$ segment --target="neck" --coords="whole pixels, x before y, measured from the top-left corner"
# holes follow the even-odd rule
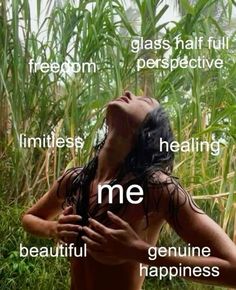
[[[125,158],[131,150],[132,148],[132,137],[129,137],[125,138],[121,136],[120,136],[115,132],[110,132],[108,135],[104,145],[99,153],[98,158],[98,168],[96,176],[96,178],[99,183],[113,179],[117,174],[119,170],[120,167],[124,161]]]

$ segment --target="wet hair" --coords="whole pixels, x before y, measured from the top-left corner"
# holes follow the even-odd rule
[[[172,172],[174,159],[174,153],[170,150],[161,150],[164,148],[160,148],[160,140],[162,139],[163,142],[171,143],[174,139],[173,134],[168,117],[162,106],[159,106],[148,113],[138,130],[135,144],[132,150],[128,155],[124,163],[125,170],[133,172],[136,176],[141,175],[152,172],[152,171],[161,170],[169,174]]]
[[[121,184],[125,192],[131,184],[137,184],[142,187],[144,194],[142,204],[148,227],[148,214],[150,211],[150,189],[156,189],[157,193],[154,200],[157,211],[163,191],[167,190],[169,197],[169,211],[175,223],[178,224],[178,209],[188,201],[194,210],[196,206],[193,203],[189,195],[179,184],[176,179],[171,174],[173,169],[174,153],[170,150],[161,150],[160,141],[170,143],[174,140],[174,138],[169,119],[163,107],[160,105],[149,112],[135,134],[135,140],[133,148],[126,157],[121,165],[117,175],[109,184],[112,186],[116,184]],[[105,138],[97,147],[95,157],[84,166],[81,170],[73,169],[67,172],[70,176],[66,193],[66,200],[67,204],[75,204],[77,214],[82,216],[82,225],[87,225],[89,216],[95,218],[104,224],[107,219],[107,209],[121,216],[129,204],[124,194],[124,204],[119,203],[118,195],[113,194],[113,204],[97,204],[96,199],[93,204],[89,204],[90,189],[91,183],[95,178],[98,162],[98,154],[105,142]],[[164,181],[159,179],[157,172],[162,172],[166,177]],[[178,199],[181,192],[184,199]],[[131,176],[128,181],[124,181],[127,176]]]

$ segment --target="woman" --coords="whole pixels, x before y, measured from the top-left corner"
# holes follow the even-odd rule
[[[171,265],[181,261],[186,264],[203,266],[208,265],[219,265],[221,273],[220,277],[205,279],[201,276],[199,280],[226,285],[236,286],[235,278],[231,277],[235,270],[236,253],[234,244],[221,229],[194,204],[187,193],[170,174],[172,169],[174,156],[171,151],[160,150],[160,137],[164,141],[173,142],[173,136],[168,119],[160,104],[156,100],[145,97],[136,97],[127,91],[125,95],[110,102],[107,107],[106,120],[108,131],[106,138],[100,145],[95,156],[83,169],[75,168],[66,172],[41,199],[26,212],[22,220],[24,228],[33,234],[45,237],[55,237],[67,243],[76,243],[81,244],[85,241],[89,248],[87,257],[81,258],[71,257],[71,289],[78,290],[140,290],[145,276],[140,274],[140,261],[147,263],[146,254],[147,245],[156,245],[161,227],[166,220],[186,242],[200,246],[208,245],[211,249],[212,257],[204,259],[200,257],[162,259],[164,264]],[[124,196],[124,202],[120,204],[118,189],[113,190],[113,202],[109,204],[108,195],[103,196],[102,204],[97,203],[97,193],[98,185],[121,185],[125,192],[133,184],[140,185],[145,195],[141,204],[131,204]],[[107,214],[108,210],[117,214],[125,220],[125,230],[116,229],[124,223],[111,214]],[[61,213],[57,222],[52,220]],[[69,206],[62,212],[63,205]],[[108,251],[104,251],[103,246],[107,246]],[[127,222],[132,226],[132,230],[128,227]]]

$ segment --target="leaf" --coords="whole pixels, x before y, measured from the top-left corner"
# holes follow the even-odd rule
[[[188,0],[180,0],[180,4],[183,9],[184,9],[187,14],[195,15],[194,14],[194,9],[192,5],[190,4]]]

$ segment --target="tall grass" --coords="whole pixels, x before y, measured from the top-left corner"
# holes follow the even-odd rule
[[[165,38],[172,42],[175,36],[180,35],[183,40],[191,39],[195,36],[209,36],[222,37],[226,35],[220,21],[216,21],[215,12],[220,6],[222,24],[230,26],[234,1],[215,1],[199,0],[194,4],[190,1],[179,1],[182,14],[180,21],[173,24],[172,28],[160,22],[168,7],[165,1],[155,0],[147,1],[133,0],[140,24],[140,30],[130,17],[120,0],[112,1],[81,1],[76,7],[68,1],[64,6],[54,6],[47,18],[39,20],[42,8],[39,0],[36,1],[39,28],[37,33],[32,30],[31,12],[28,0],[17,0],[11,1],[1,0],[0,7],[0,105],[1,110],[0,125],[0,134],[1,174],[0,179],[2,204],[8,204],[6,217],[14,216],[18,220],[18,212],[14,209],[31,203],[50,187],[53,179],[60,175],[66,166],[81,165],[88,161],[93,151],[93,146],[97,131],[102,125],[104,117],[104,105],[127,88],[137,94],[149,94],[161,100],[170,115],[177,140],[181,142],[193,137],[210,141],[214,138],[223,140],[219,156],[212,156],[209,152],[195,153],[178,153],[176,157],[175,174],[209,213],[227,232],[232,238],[236,233],[235,215],[236,169],[235,149],[236,129],[236,70],[235,59],[236,45],[235,30],[229,35],[230,49],[173,50],[173,57],[196,57],[205,55],[211,58],[221,57],[225,63],[223,70],[182,69],[178,68],[173,71],[161,69],[136,71],[136,60],[141,55],[156,57],[163,57],[164,51],[141,51],[139,55],[132,53],[130,49],[131,38],[142,36],[145,39]],[[72,149],[58,148],[37,148],[23,149],[19,147],[19,137],[21,133],[31,136],[40,136],[49,134],[54,130],[60,136],[79,136],[85,139],[84,149],[78,152]],[[97,65],[97,71],[93,73],[76,73],[75,75],[45,74],[39,71],[30,74],[28,62],[31,58],[36,61],[61,63],[66,60],[82,62],[94,61]],[[4,255],[8,262],[15,258],[20,265],[20,260],[14,257],[18,242],[13,240]],[[13,229],[17,229],[15,236],[29,242],[17,224],[11,222],[10,226],[9,240],[14,236]],[[146,289],[152,289],[153,282],[148,280]],[[5,264],[2,268],[10,272],[9,265]],[[184,287],[176,282],[172,287]],[[157,9],[163,2],[163,8],[156,13]],[[9,279],[15,279],[18,274],[13,271],[14,275]],[[12,280],[8,289],[14,289]],[[35,261],[35,265],[40,266],[41,261]],[[1,223],[1,229],[5,232],[6,228]]]

